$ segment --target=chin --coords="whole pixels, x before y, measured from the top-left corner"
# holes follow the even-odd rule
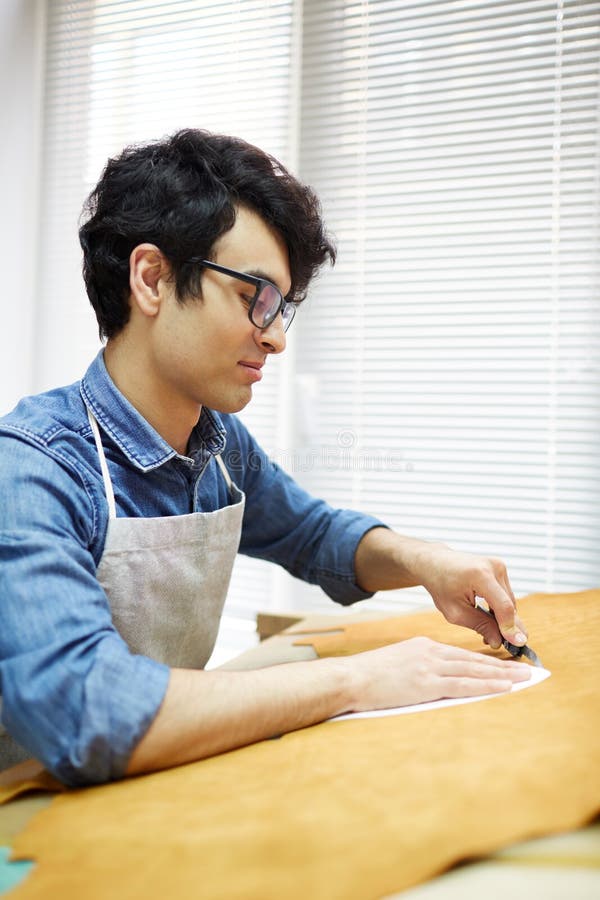
[[[224,399],[214,405],[210,405],[210,408],[219,413],[226,414],[231,414],[238,413],[246,407],[252,398],[251,389],[247,394],[233,398]]]

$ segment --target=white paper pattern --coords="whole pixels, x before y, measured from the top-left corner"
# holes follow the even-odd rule
[[[445,699],[400,707],[345,714],[331,718],[327,721],[338,721],[357,718],[373,718],[419,712],[490,699],[507,695],[502,693],[451,699]],[[531,676],[529,680],[513,684],[511,694],[536,685],[550,676],[551,672],[545,669],[531,666]]]

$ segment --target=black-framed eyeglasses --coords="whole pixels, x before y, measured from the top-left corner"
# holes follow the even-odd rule
[[[255,293],[250,303],[248,311],[248,316],[253,325],[262,330],[267,329],[281,311],[283,328],[286,332],[294,319],[296,309],[295,305],[285,300],[279,289],[271,282],[265,279],[225,267],[210,261],[198,258],[191,258],[189,262],[196,262],[205,267],[255,286]]]

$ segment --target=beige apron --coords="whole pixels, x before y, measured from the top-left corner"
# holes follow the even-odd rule
[[[88,412],[98,450],[110,516],[104,551],[97,570],[97,576],[108,597],[114,624],[133,652],[144,655],[173,667],[203,668],[212,653],[236,555],[239,545],[245,496],[233,483],[220,456],[215,457],[228,485],[232,505],[211,512],[154,518],[117,518],[113,491],[97,424],[92,414]]]
[[[240,539],[245,497],[232,481],[220,456],[215,457],[228,486],[231,505],[211,512],[152,518],[117,518],[114,493],[96,420],[88,409],[88,414],[98,452],[109,511],[109,521],[104,551],[97,570],[97,578],[107,594],[114,625],[134,653],[144,655],[173,667],[203,668],[212,653]],[[0,770],[26,758],[30,755],[12,739],[0,725]]]

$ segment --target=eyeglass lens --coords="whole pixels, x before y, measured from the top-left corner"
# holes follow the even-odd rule
[[[281,293],[272,285],[265,285],[260,292],[256,300],[252,315],[253,320],[256,326],[260,328],[267,328],[275,318],[281,308],[284,330],[287,330],[294,316],[295,309],[293,305],[282,301]]]

